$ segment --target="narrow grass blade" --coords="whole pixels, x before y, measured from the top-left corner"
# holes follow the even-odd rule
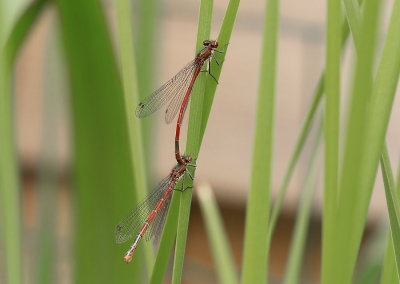
[[[359,43],[361,39],[360,40],[361,30],[361,10],[359,4],[357,0],[345,0],[343,1],[346,13],[346,17],[348,21],[354,43]],[[360,46],[358,44],[355,44],[357,50]]]
[[[363,248],[360,252],[359,261],[358,261],[354,279],[352,283],[357,284],[377,284],[381,276],[382,268],[382,261],[384,260],[384,256],[385,248],[387,244],[386,240],[388,235],[388,230],[386,222],[379,222],[368,235],[365,239],[363,243]]]
[[[270,204],[271,178],[272,173],[274,118],[276,74],[278,37],[279,15],[279,0],[267,0],[266,4],[261,65],[261,70],[257,104],[256,120],[251,178],[247,204],[243,260],[242,283],[265,283],[267,278],[266,268],[269,248],[266,241],[268,235]]]
[[[197,188],[201,211],[203,216],[203,220],[205,221],[206,229],[214,260],[219,281],[218,283],[227,284],[233,284],[238,283],[238,278],[234,263],[234,259],[229,244],[229,240],[224,229],[223,221],[214,195],[210,186],[204,183]]]
[[[341,12],[341,2],[336,0],[328,0],[327,4],[326,39],[326,65],[325,84],[324,139],[325,143],[324,174],[323,224],[322,229],[322,283],[329,283],[332,274],[337,272],[332,269],[333,253],[333,248],[331,244],[334,237],[334,221],[338,191],[339,149],[340,102],[340,81],[341,49],[341,21],[342,17]]]
[[[316,180],[318,172],[318,159],[321,142],[322,130],[322,122],[320,124],[315,141],[309,167],[303,192],[301,201],[299,205],[298,213],[296,218],[296,222],[291,242],[283,283],[288,284],[292,284],[299,283],[300,271],[301,271],[303,254],[304,254],[306,239],[311,211],[312,201],[316,185]]]
[[[172,281],[172,283],[181,283],[182,273],[183,269],[184,255],[186,246],[186,242],[188,226],[190,213],[192,190],[193,189],[189,188],[184,191],[180,197],[179,210],[179,214],[177,226],[177,233],[175,250],[174,259]]]
[[[199,74],[193,89],[191,97],[187,139],[186,154],[196,159],[198,155],[201,143],[200,138],[200,133],[202,117],[204,95],[206,79],[206,74]],[[173,270],[172,281],[173,284],[181,283],[184,257],[189,219],[192,195],[192,187],[182,192],[180,199],[179,217],[178,221],[176,243]],[[196,50],[200,50],[201,46],[203,40],[210,37],[211,25],[213,6],[213,0],[202,0],[200,3],[200,7],[198,27]],[[193,181],[188,178],[184,185],[185,188],[193,186]],[[193,177],[195,172],[191,171]]]
[[[381,274],[381,279],[380,283],[383,284],[399,283],[400,279],[398,275],[397,264],[395,260],[393,241],[392,234],[389,226],[389,232],[388,232],[386,249],[385,253],[385,257]],[[397,195],[399,195],[400,191],[400,167],[398,167],[397,186]]]
[[[352,5],[355,3],[349,3],[352,1],[345,1],[346,11],[349,21],[352,20],[350,23],[352,31],[353,38],[356,48],[358,54],[361,52],[362,46],[361,40],[359,35],[361,31],[357,32],[358,29],[353,27],[360,25],[356,22],[359,21],[358,10],[354,8],[354,4],[353,9],[348,5]],[[393,255],[392,251],[387,251],[386,255],[384,271],[382,275],[382,279],[383,283],[394,283],[393,275],[391,267],[393,266]],[[373,266],[371,269],[372,273],[377,270]],[[391,249],[388,245],[388,250]],[[394,277],[398,278],[395,274]],[[388,165],[388,166],[390,170],[390,165]],[[360,282],[363,283],[365,282]]]
[[[374,263],[364,269],[363,274],[360,278],[355,281],[355,284],[373,284],[377,283],[377,279],[379,279],[380,269],[381,269],[380,265],[378,265]]]
[[[180,198],[179,194],[173,194],[172,198],[166,221],[163,231],[158,250],[156,259],[153,268],[152,274],[150,280],[150,284],[161,284],[167,267],[168,261],[170,257],[172,247],[174,243],[178,221]]]
[[[1,241],[2,240],[1,248],[3,253],[5,268],[4,270],[6,283],[22,283],[21,254],[21,209],[19,189],[18,170],[14,129],[13,111],[11,95],[11,88],[10,84],[11,80],[10,74],[5,66],[4,53],[0,57],[0,144],[0,216],[2,219]]]
[[[155,79],[157,79],[155,66],[160,67],[158,63],[160,58],[157,58],[160,54],[158,49],[161,38],[162,31],[158,30],[159,24],[161,17],[161,9],[163,9],[163,3],[159,0],[142,0],[133,2],[137,8],[129,11],[132,12],[137,16],[134,22],[138,28],[135,30],[137,34],[135,47],[136,47],[136,69],[141,71],[136,73],[137,77],[137,83],[139,92],[138,97],[141,101],[150,94],[155,86],[153,84]],[[154,143],[152,143],[154,135],[154,120],[150,118],[140,120],[142,132],[144,153],[148,160],[152,160],[156,158],[154,155]],[[148,172],[153,173],[152,168],[148,162],[147,166]]]
[[[146,161],[144,155],[144,149],[142,141],[142,137],[141,122],[134,116],[135,109],[139,102],[138,85],[135,57],[135,52],[133,42],[133,34],[131,14],[131,1],[127,0],[119,0],[115,2],[116,10],[117,34],[119,53],[120,64],[124,94],[125,105],[127,117],[127,130],[129,134],[131,155],[133,163],[136,199],[143,200],[146,195],[147,189],[146,166]],[[147,268],[149,275],[152,269],[153,263],[153,252],[151,243],[145,247],[145,253]]]
[[[367,1],[364,6],[364,20],[361,26],[361,47],[358,51],[353,90],[350,102],[343,161],[341,175],[340,188],[335,225],[337,231],[347,233],[336,235],[326,245],[332,248],[333,253],[329,267],[331,274],[326,275],[328,283],[350,283],[352,279],[356,260],[366,217],[366,211],[369,201],[372,184],[367,185],[363,182],[371,177],[375,178],[378,159],[375,161],[369,160],[372,150],[366,151],[372,141],[366,137],[367,132],[378,130],[370,124],[371,113],[366,111],[374,109],[376,105],[370,103],[372,87],[372,70],[380,5],[380,1]],[[366,173],[363,169],[367,163],[369,167],[375,164],[375,171]],[[374,141],[378,138],[374,132]],[[381,143],[378,151],[381,151]],[[369,108],[372,104],[374,108]]]
[[[215,61],[211,61],[211,66],[212,74],[218,82],[220,76],[223,64],[229,45],[229,41],[231,36],[237,13],[240,2],[240,0],[230,0],[226,11],[220,31],[217,41],[218,41],[220,47],[225,48],[225,53],[221,54],[216,52],[215,55],[220,65],[218,65]],[[216,90],[217,86],[215,80],[207,80],[205,93],[204,97],[203,108],[202,123],[201,127],[200,144],[203,139],[205,130],[207,124]]]
[[[10,62],[4,51],[5,37],[4,26],[4,20],[0,17],[0,219],[1,227],[0,236],[2,255],[4,266],[3,275],[0,275],[0,281],[18,284],[22,283],[21,235],[21,210],[17,159],[15,133],[14,125],[12,97],[11,74],[6,62]],[[4,3],[0,2],[0,12],[4,7]]]
[[[138,3],[138,10],[136,22],[139,28],[137,31],[137,43],[136,47],[137,53],[136,59],[137,69],[141,71],[137,73],[137,82],[139,93],[139,99],[141,100],[148,96],[151,92],[153,87],[152,85],[154,78],[154,66],[157,61],[157,48],[160,40],[156,35],[161,32],[156,32],[157,25],[159,21],[160,11],[163,3],[159,0],[140,0]],[[132,10],[128,11],[132,13]]]
[[[325,74],[324,70],[321,74],[311,100],[310,106],[303,122],[299,136],[297,140],[296,145],[292,154],[290,160],[288,167],[286,170],[284,178],[277,197],[274,203],[271,216],[268,236],[267,243],[269,247],[272,237],[283,201],[292,175],[296,164],[300,155],[302,149],[310,131],[314,117],[323,95],[324,89]],[[349,30],[347,21],[345,19],[342,24],[342,50],[345,45],[349,34]]]
[[[385,188],[385,192],[389,217],[393,248],[394,250],[394,255],[396,262],[397,272],[399,280],[400,278],[400,206],[399,197],[397,193],[395,188],[395,184],[390,164],[389,156],[386,144],[384,145],[380,161],[383,179]]]
[[[114,226],[135,202],[132,163],[129,155],[130,151],[126,109],[124,102],[123,90],[117,68],[100,1],[94,0],[79,1],[75,0],[56,0],[61,25],[64,48],[68,64],[71,90],[75,168],[75,206],[74,210],[76,230],[74,263],[75,283],[142,283],[142,261],[133,261],[128,269],[121,257],[128,247],[114,245]]]
[[[173,220],[179,213],[180,198],[173,197],[168,214],[162,237],[160,243],[159,249],[152,274],[151,281],[152,284],[161,283],[163,275],[164,275],[170,252],[173,245],[173,238],[175,234],[177,225],[177,220]],[[238,7],[239,1],[237,0],[230,0],[227,11],[225,15],[220,34],[223,40],[229,43],[229,40],[232,30]],[[205,113],[210,113],[212,102],[207,103],[207,98],[214,97],[216,86],[212,86],[213,79],[207,78],[206,85],[207,83],[205,97],[203,103],[203,111],[201,128],[201,139],[198,147],[200,147],[206,126],[206,121],[204,121]],[[213,75],[218,81],[221,66],[214,67],[212,64]],[[192,98],[191,109],[197,108],[195,103],[193,103],[193,98],[197,96],[194,90],[191,96]],[[188,137],[190,137],[192,123],[189,120]],[[197,157],[198,151],[192,151],[192,157]],[[198,36],[200,42],[206,38],[209,36],[202,37]],[[201,84],[198,77],[196,85],[194,86]],[[190,154],[189,148],[186,153]],[[222,58],[217,57],[219,61]],[[200,74],[199,77],[203,75],[204,74]],[[196,147],[192,147],[194,150]],[[197,155],[193,155],[194,152]]]
[[[17,20],[15,24],[12,29],[5,46],[5,51],[7,59],[7,67],[11,68],[16,58],[18,52],[21,46],[27,35],[34,25],[35,21],[38,19],[46,4],[48,0],[38,0],[36,1],[32,1],[27,7],[22,14]]]
[[[382,270],[381,275],[380,283],[382,284],[386,284],[399,283],[399,279],[398,275],[397,270],[394,254],[392,238],[392,235],[389,228],[387,239],[387,242],[385,256]]]
[[[383,145],[394,97],[400,71],[400,54],[398,51],[400,48],[400,37],[397,36],[400,34],[400,17],[398,17],[400,10],[400,1],[396,0],[393,5],[392,12],[382,54],[380,60],[372,93],[371,101],[369,105],[375,107],[370,107],[368,111],[368,126],[366,138],[367,143],[364,152],[366,153],[364,162],[362,163],[361,176],[365,177],[360,186],[364,190],[368,189],[369,194],[361,196],[365,199],[362,203],[363,207],[362,211],[364,217],[368,207],[377,168]]]

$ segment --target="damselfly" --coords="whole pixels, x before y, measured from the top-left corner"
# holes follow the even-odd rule
[[[196,165],[190,164],[192,158],[188,156],[182,156],[183,164],[179,164],[175,165],[170,174],[162,180],[154,190],[133,210],[116,226],[115,235],[115,243],[123,243],[137,234],[135,239],[124,257],[124,261],[128,263],[132,260],[133,254],[140,241],[146,232],[146,239],[147,241],[151,239],[155,236],[160,237],[171,199],[173,190],[180,179],[182,178],[182,186],[180,190],[184,191],[184,184],[185,172],[193,181],[193,177],[186,167],[196,167]]]
[[[176,130],[175,141],[175,154],[178,164],[183,164],[184,162],[180,153],[179,146],[180,129],[184,115],[190,96],[193,86],[205,62],[209,61],[209,74],[216,80],[211,73],[210,66],[210,58],[212,57],[219,66],[220,64],[212,52],[225,53],[225,48],[222,50],[216,50],[219,42],[211,40],[204,40],[203,43],[204,48],[196,55],[195,59],[191,61],[173,77],[145,99],[144,101],[140,102],[136,109],[136,116],[142,118],[151,114],[168,102],[170,102],[165,112],[165,119],[166,123],[170,123],[176,115],[179,108],[179,113]]]

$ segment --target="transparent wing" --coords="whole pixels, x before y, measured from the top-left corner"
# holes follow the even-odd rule
[[[142,118],[147,116],[153,113],[164,105],[168,101],[172,98],[179,98],[181,92],[185,93],[190,80],[191,79],[187,79],[192,77],[193,71],[196,65],[195,60],[192,60],[180,71],[173,77],[141,102],[139,104],[136,109],[136,117]]]
[[[189,94],[188,98],[185,103],[185,109],[188,104],[193,85],[190,85],[197,69],[196,70],[196,65],[194,69],[194,71],[190,73],[190,76],[188,76],[181,82],[179,88],[181,89],[177,89],[173,98],[170,102],[165,112],[165,120],[168,125],[172,120],[173,120],[181,106],[185,96],[190,86]],[[196,76],[196,78],[198,74],[197,72]]]
[[[163,179],[153,191],[133,210],[123,219],[117,224],[115,231],[115,243],[122,243],[130,239],[137,234],[142,226],[157,203],[162,197],[168,188],[171,181],[170,174],[167,177]],[[152,223],[154,223],[154,219]]]
[[[146,237],[146,242],[154,237],[155,237],[154,242],[156,245],[159,241],[163,230],[167,215],[171,200],[172,200],[172,193],[171,193],[166,200],[164,205],[158,214],[155,218],[158,218],[153,226],[147,230],[148,234]],[[186,174],[186,171],[183,171],[174,184],[171,185],[173,191],[178,181],[182,179],[182,176]]]
[[[166,199],[164,204],[156,216],[151,224],[152,224],[148,229],[145,235],[146,242],[147,241],[151,240],[155,235],[155,240],[157,243],[160,236],[165,223],[166,218],[169,207],[172,197],[172,191],[171,193]]]

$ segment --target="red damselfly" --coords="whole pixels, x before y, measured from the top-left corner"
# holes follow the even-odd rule
[[[216,50],[219,42],[211,40],[204,40],[203,43],[204,48],[196,55],[195,59],[191,61],[180,71],[173,77],[145,99],[145,100],[139,103],[136,110],[136,116],[140,118],[148,116],[163,106],[166,102],[170,101],[170,102],[165,112],[165,119],[166,123],[170,123],[180,109],[177,123],[175,141],[175,154],[178,164],[183,164],[184,162],[180,153],[179,144],[180,128],[193,86],[205,62],[208,61],[209,65],[208,73],[216,80],[212,75],[210,69],[210,58],[212,57],[219,66],[220,64],[212,52],[225,53],[225,48],[222,50]]]
[[[182,156],[183,164],[179,164],[175,165],[170,174],[162,180],[154,190],[133,210],[116,226],[115,235],[115,243],[122,243],[133,237],[137,233],[136,237],[124,257],[124,261],[128,263],[132,260],[133,253],[146,232],[146,239],[147,241],[151,240],[154,236],[159,237],[161,234],[171,199],[173,190],[182,176],[182,186],[181,191],[184,191],[184,184],[185,172],[193,181],[193,177],[187,168],[188,166],[195,167],[197,166],[189,163],[193,160],[188,156]]]

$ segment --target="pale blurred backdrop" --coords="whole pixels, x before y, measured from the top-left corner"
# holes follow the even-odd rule
[[[196,183],[208,182],[214,191],[223,215],[237,267],[241,266],[241,261],[245,208],[250,176],[255,108],[258,87],[265,0],[241,1],[236,23],[233,31],[197,164]],[[59,55],[48,53],[49,45],[54,44],[54,12],[47,8],[22,50],[15,71],[15,97],[18,137],[18,146],[24,181],[23,185],[24,215],[26,226],[25,245],[29,246],[29,234],[37,224],[35,201],[35,191],[38,179],[38,157],[43,151],[48,153],[47,166],[61,175],[60,188],[62,192],[59,205],[60,245],[65,246],[64,240],[68,240],[70,219],[67,211],[72,184],[68,182],[72,164],[70,144],[67,91],[60,74],[46,73],[46,65],[54,64]],[[279,37],[273,178],[273,200],[277,193],[294,147],[313,92],[324,65],[325,41],[325,2],[317,0],[282,0],[281,5],[281,16]],[[153,79],[155,89],[172,76],[194,57],[199,0],[166,0],[161,2],[155,47],[157,62]],[[296,210],[304,180],[313,140],[309,138],[290,184],[271,248],[270,269],[271,283],[278,283],[283,272]],[[196,194],[194,194],[183,277],[183,283],[217,283]],[[174,162],[174,144],[175,124],[165,125],[161,110],[154,119],[154,155],[150,164],[153,185],[168,173]],[[306,284],[319,282],[320,232],[322,189],[320,181],[314,203],[302,276]],[[382,180],[378,176],[371,203],[367,231],[372,233],[386,221],[386,206]],[[388,150],[393,158],[400,155],[400,101],[397,95],[387,135]],[[353,46],[348,41],[344,57],[342,84],[343,104],[345,104],[351,81]],[[215,0],[214,16],[211,37],[216,39],[228,0]],[[102,1],[108,17],[110,30],[114,29],[114,9],[112,1]],[[59,268],[65,283],[71,283],[70,269],[67,265]],[[46,80],[59,85],[59,93],[49,93],[46,89]],[[392,0],[385,2],[384,17],[385,27],[392,4]],[[181,138],[185,141],[187,121],[186,117]],[[68,247],[63,248],[63,257],[68,260]],[[397,172],[397,161],[393,161],[393,172]],[[33,260],[24,257],[26,263]],[[44,114],[51,115],[50,121]],[[347,117],[343,112],[342,121]],[[24,278],[29,284],[29,277]]]

